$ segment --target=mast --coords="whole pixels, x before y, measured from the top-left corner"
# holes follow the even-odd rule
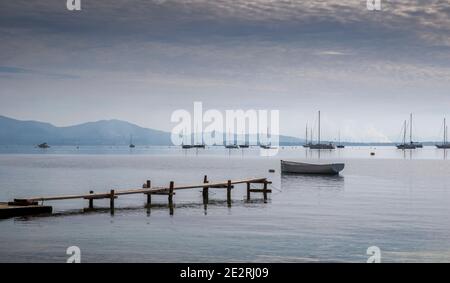
[[[446,122],[446,118],[444,118],[444,146],[447,142],[447,129]]]
[[[318,144],[322,143],[321,142],[321,111],[319,111],[318,114]]]
[[[305,138],[306,136],[305,141],[305,145],[309,144],[308,143],[308,125],[306,122],[306,133]]]
[[[445,142],[447,145],[448,141],[448,126],[446,126],[446,131]]]
[[[413,115],[411,112],[410,117],[410,141],[411,145],[413,143],[412,138],[412,134],[413,124],[412,126],[413,120],[412,115]]]
[[[404,122],[404,131],[403,140],[403,144],[406,145],[406,138],[407,124],[406,119]]]

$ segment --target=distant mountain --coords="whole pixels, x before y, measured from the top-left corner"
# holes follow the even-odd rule
[[[125,121],[115,120],[105,120],[66,127],[57,127],[52,124],[34,121],[23,121],[1,116],[0,117],[0,145],[35,145],[46,142],[50,145],[128,145],[130,141],[130,136],[133,135],[133,143],[137,145],[172,145],[170,133],[162,131],[140,127]],[[300,139],[295,137],[280,135],[279,142],[281,146],[296,146],[304,144],[304,139]],[[395,145],[395,143],[366,143],[352,142],[354,143],[343,142],[342,144],[350,146],[362,146],[366,145],[375,146]],[[243,138],[236,136],[237,143],[242,143]],[[434,145],[436,142],[424,142],[424,145]],[[227,135],[223,134],[225,140]]]
[[[45,142],[51,145],[128,145],[132,135],[134,144],[139,145],[172,145],[170,133],[151,129],[143,128],[125,121],[115,120],[105,120],[94,122],[90,122],[78,125],[65,127],[57,127],[49,123],[45,123],[36,121],[23,121],[1,116],[0,117],[0,145],[36,145]],[[284,136],[280,136],[280,145],[294,145],[302,144],[303,140],[294,137]]]
[[[118,120],[106,120],[95,122],[91,122],[73,126],[65,127],[57,127],[50,124],[34,121],[22,121],[0,116],[0,145],[34,145],[46,142],[51,145],[125,145],[129,144],[131,134],[133,137],[133,143],[137,145],[171,145],[170,133],[156,130],[143,128],[127,122]]]

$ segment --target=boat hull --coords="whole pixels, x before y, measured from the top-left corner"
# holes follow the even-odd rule
[[[237,145],[228,145],[224,147],[227,149],[239,149],[239,146]]]
[[[313,149],[335,149],[336,147],[332,144],[312,144],[308,146],[310,147],[308,148]]]
[[[443,144],[439,145],[437,145],[435,146],[439,149],[450,149],[450,144]]]
[[[345,168],[345,164],[341,163],[327,164],[312,164],[296,162],[285,161],[281,161],[281,172],[291,174],[303,174],[326,175],[337,175]]]
[[[403,149],[401,150],[408,149],[417,149],[418,147],[417,145],[413,144],[400,144],[402,145],[397,145],[397,149]]]

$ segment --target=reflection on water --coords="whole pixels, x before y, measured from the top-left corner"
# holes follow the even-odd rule
[[[230,158],[243,158],[263,156],[270,159],[273,156],[266,150],[262,150],[258,147],[252,147],[244,149],[226,149],[220,146],[211,146],[204,149],[183,149],[173,146],[138,146],[132,149],[127,146],[79,146],[78,148],[74,146],[53,146],[48,149],[43,149],[27,146],[0,146],[0,154],[24,154],[47,155],[59,155],[63,154],[80,155],[154,155],[177,156],[184,156],[188,158],[195,156],[218,156]],[[365,159],[369,158],[374,159],[442,159],[447,160],[447,150],[443,149],[438,149],[434,146],[426,146],[422,149],[408,150],[399,150],[393,146],[380,146],[376,147],[366,146],[356,146],[333,150],[314,150],[297,146],[284,146],[279,148],[275,157],[281,159],[292,158],[314,160],[351,159]],[[372,151],[376,155],[371,155]]]
[[[344,182],[345,178],[340,175],[329,176],[325,175],[286,174],[283,173],[281,176],[281,189],[290,189],[288,190],[297,189],[330,189],[339,191],[344,189],[345,184]]]

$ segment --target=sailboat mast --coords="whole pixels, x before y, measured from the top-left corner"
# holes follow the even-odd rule
[[[404,122],[404,131],[403,140],[403,144],[406,144],[406,138],[407,124],[406,119]]]
[[[444,146],[447,142],[447,129],[446,122],[446,118],[444,118]]]
[[[412,115],[413,115],[411,112],[410,117],[410,141],[411,145],[413,143],[412,138],[412,134],[413,124],[412,126],[413,120]]]
[[[308,124],[306,124],[306,133],[305,138],[306,136],[305,140],[305,144],[308,144]]]
[[[322,143],[321,142],[321,111],[319,111],[318,114],[318,144]]]
[[[446,138],[445,142],[447,145],[448,141],[448,126],[446,126]]]

